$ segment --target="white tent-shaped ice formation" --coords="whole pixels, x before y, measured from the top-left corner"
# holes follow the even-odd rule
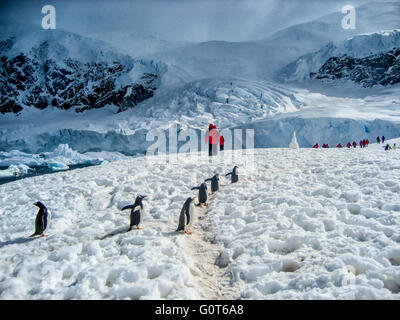
[[[292,139],[289,145],[289,148],[296,149],[300,148],[299,147],[296,136],[296,132],[294,130],[293,134]]]

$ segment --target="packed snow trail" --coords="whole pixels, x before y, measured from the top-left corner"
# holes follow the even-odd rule
[[[194,261],[190,269],[200,287],[203,288],[204,294],[200,297],[207,300],[220,300],[227,299],[231,300],[240,298],[240,292],[239,288],[231,283],[231,279],[230,275],[225,268],[216,265],[216,261],[221,253],[222,247],[214,241],[210,233],[213,227],[204,220],[207,214],[207,208],[198,206],[196,209],[196,214],[195,221],[192,227],[193,234],[189,235],[184,235],[183,238],[179,239],[179,243],[182,247],[187,257]],[[215,194],[209,196],[209,205],[215,197]]]
[[[258,299],[399,299],[400,289],[400,198],[400,150],[384,151],[382,145],[372,145],[364,149],[255,149],[253,158],[235,150],[233,160],[218,157],[199,159],[195,154],[173,163],[165,163],[163,157],[146,157],[120,161],[86,168],[23,179],[0,186],[1,197],[0,202],[0,299],[223,299],[227,298]],[[222,175],[232,170],[233,165],[239,165],[239,183],[232,184],[223,176],[221,191],[214,194],[207,209],[196,210],[192,236],[175,233],[181,207],[188,196],[198,194],[189,190],[217,172]],[[41,200],[53,213],[48,239],[25,240],[32,230],[37,210],[31,203]],[[137,194],[146,194],[143,230],[126,232],[129,225],[129,213],[119,211],[123,206],[132,203]],[[214,265],[217,259],[222,268]]]

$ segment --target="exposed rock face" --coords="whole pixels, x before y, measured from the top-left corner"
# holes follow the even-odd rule
[[[114,59],[110,59],[108,55],[103,61],[97,58],[92,61],[81,61],[75,58],[66,57],[63,50],[62,58],[58,59],[57,45],[47,40],[34,45],[28,52],[19,52],[13,49],[15,38],[10,38],[0,42],[0,112],[4,114],[10,112],[17,113],[26,108],[44,109],[50,106],[60,109],[67,110],[71,108],[78,112],[102,107],[109,104],[118,106],[120,111],[126,110],[151,97],[159,85],[160,75],[155,67],[143,68],[150,72],[136,72],[134,79],[129,76],[133,69],[143,65],[143,61],[135,60],[129,57],[116,54]]]
[[[363,58],[355,58],[345,55],[328,59],[324,65],[315,73],[310,73],[310,78],[321,79],[337,80],[339,79],[350,80],[365,87],[371,87],[379,84],[384,86],[396,84],[400,82],[400,48],[394,48],[387,52],[374,55]]]

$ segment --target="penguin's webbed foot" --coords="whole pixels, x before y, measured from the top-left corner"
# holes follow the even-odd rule
[[[49,235],[45,234],[41,234],[41,237],[47,237]]]
[[[193,234],[192,233],[190,230],[186,230],[185,233],[189,235]]]

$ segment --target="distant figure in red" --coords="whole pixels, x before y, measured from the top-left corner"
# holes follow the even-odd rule
[[[362,144],[363,144],[363,148],[367,147],[366,146],[366,141],[367,140],[363,139]]]
[[[337,148],[342,148],[341,144],[340,142],[337,146]]]
[[[351,147],[351,143],[349,141],[347,144],[347,148],[350,148]]]
[[[354,140],[353,142],[353,147],[356,148],[357,146],[357,144]]]
[[[317,142],[313,147],[314,148],[318,148],[319,146]]]
[[[321,147],[325,148],[329,148],[328,144],[323,144],[323,146]]]
[[[222,134],[218,137],[220,138],[219,143],[220,141],[220,151],[223,151],[224,149],[224,137]]]
[[[218,133],[217,127],[213,124],[210,124],[209,127],[208,131],[206,134],[206,139],[205,137],[206,143],[210,144],[209,145],[209,156],[216,155],[217,153]]]
[[[380,143],[380,137],[378,136],[376,140],[379,145]]]
[[[366,146],[370,145],[369,144],[369,140],[367,138],[366,140]]]
[[[363,146],[363,143],[361,139],[360,141],[359,145],[360,143],[360,148],[364,147]]]

